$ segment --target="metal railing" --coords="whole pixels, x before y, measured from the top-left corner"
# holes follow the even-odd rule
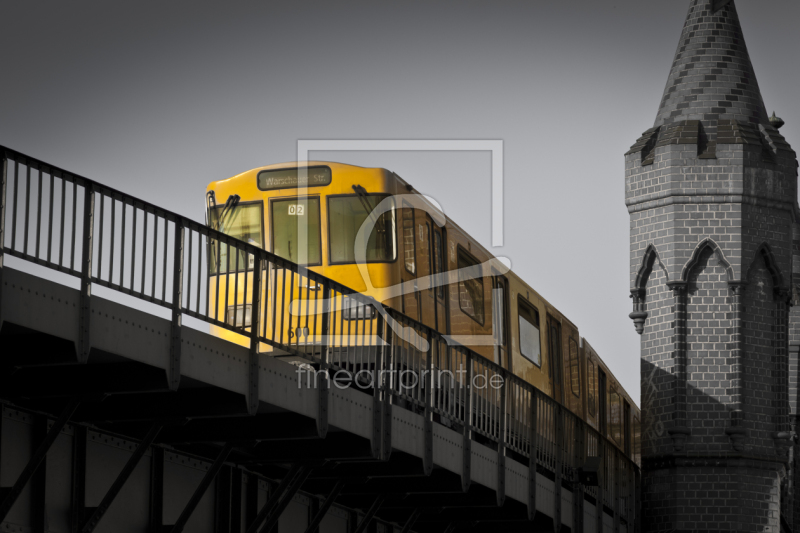
[[[171,386],[177,389],[180,378],[180,325],[184,315],[249,338],[252,370],[261,351],[301,355],[327,369],[351,373],[366,369],[374,371],[373,394],[386,394],[394,405],[428,413],[433,421],[463,431],[466,436],[515,453],[555,474],[557,482],[577,483],[577,471],[588,457],[603,456],[600,487],[588,487],[584,490],[613,510],[617,519],[632,520],[634,464],[601,435],[565,407],[520,378],[463,346],[451,343],[439,333],[328,278],[209,227],[83,177],[0,146],[2,161],[2,201],[0,205],[0,276],[4,253],[81,279],[79,360],[85,362],[89,355],[90,303],[93,283],[171,310],[173,329],[169,373]],[[250,410],[257,409],[257,380],[250,379]]]
[[[388,392],[399,404],[421,412],[428,406],[442,425],[462,430],[465,426],[481,440],[494,446],[512,451],[556,474],[557,483],[564,481],[575,486],[578,482],[578,471],[589,457],[601,457],[600,487],[583,487],[586,492],[613,512],[617,521],[623,520],[633,528],[635,463],[619,451],[610,441],[568,409],[514,374],[463,346],[447,342],[444,336],[390,308],[385,328],[386,354],[381,369],[385,380],[377,382],[377,388]],[[425,374],[429,379],[411,379]]]

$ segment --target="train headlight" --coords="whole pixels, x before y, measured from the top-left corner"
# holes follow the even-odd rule
[[[375,315],[375,311],[374,307],[367,305],[359,305],[354,302],[344,306],[342,313],[345,320],[371,320]]]
[[[252,307],[249,303],[245,305],[231,306],[226,309],[226,324],[239,328],[245,328],[251,326]]]

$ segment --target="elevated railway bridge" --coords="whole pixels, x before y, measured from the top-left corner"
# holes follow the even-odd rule
[[[637,493],[638,468],[598,433],[552,399],[500,367],[402,315],[309,270],[164,209],[10,149],[2,148],[2,209],[0,216],[0,389],[0,532],[319,532],[469,532],[570,531],[626,533],[638,530]],[[211,324],[241,334],[240,343],[225,341],[187,324]],[[440,371],[456,364],[466,372],[455,376]],[[343,321],[343,308],[361,319]],[[494,386],[476,387],[476,375]],[[244,271],[245,275],[209,275]]]

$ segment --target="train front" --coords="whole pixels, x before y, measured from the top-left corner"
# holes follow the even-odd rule
[[[394,180],[388,170],[314,162],[299,166],[291,163],[258,168],[226,180],[211,183],[207,188],[208,226],[226,236],[208,236],[208,312],[219,319],[211,328],[212,334],[249,347],[256,332],[260,351],[298,364],[319,362],[323,346],[328,346],[332,365],[350,368],[372,367],[382,319],[375,302],[393,303],[392,287],[399,282],[397,265],[398,257]],[[241,242],[271,252],[257,254]],[[254,294],[259,306],[253,308]],[[253,332],[254,319],[259,325]],[[226,242],[228,236],[237,240]]]

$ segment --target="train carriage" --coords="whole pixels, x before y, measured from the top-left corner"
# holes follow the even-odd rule
[[[274,255],[304,267],[305,276],[273,263],[261,276],[261,303],[269,292],[272,307],[259,310],[264,337],[279,340],[275,345],[261,344],[259,351],[299,364],[314,364],[326,332],[335,364],[346,369],[372,368],[378,342],[377,321],[381,306],[403,314],[405,320],[443,335],[450,345],[467,347],[487,361],[474,363],[477,371],[497,365],[523,379],[591,425],[628,456],[638,460],[639,410],[588,342],[579,336],[579,328],[399,176],[385,169],[360,167],[326,161],[265,166],[207,186],[208,224],[233,237],[271,251]],[[210,305],[226,324],[238,326],[242,335],[212,325],[213,334],[247,345],[252,311],[246,287],[253,282],[253,256],[228,251],[224,243],[209,241],[208,293]],[[439,372],[456,370],[459,350],[441,350],[432,365]],[[398,357],[426,358],[427,347],[419,345],[420,339],[402,339]],[[342,285],[326,296],[314,278],[316,273]],[[331,331],[324,332],[318,327],[320,308],[327,301]],[[441,412],[460,408],[455,397],[437,403]],[[479,397],[489,406],[497,401],[488,389]],[[423,394],[423,383],[407,394],[410,400]],[[293,350],[276,348],[288,344]],[[348,288],[363,296],[351,295]]]

